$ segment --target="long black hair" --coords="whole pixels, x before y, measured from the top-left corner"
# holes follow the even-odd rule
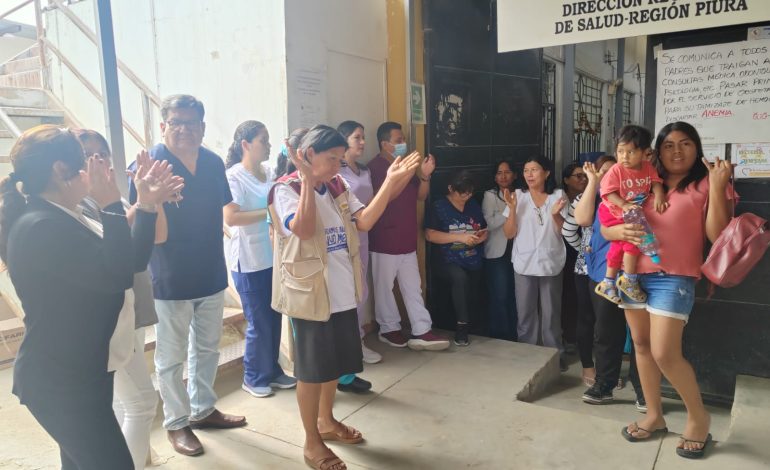
[[[682,132],[688,136],[695,144],[696,148],[696,160],[686,176],[677,184],[676,191],[682,192],[692,183],[696,183],[700,181],[708,175],[708,169],[702,160],[704,157],[703,146],[699,135],[695,127],[686,122],[678,121],[679,122],[670,123],[663,127],[658,134],[655,143],[655,156],[654,163],[659,174],[665,182],[667,176],[667,172],[659,157],[661,149],[666,138],[671,132],[678,131]]]
[[[499,199],[504,201],[503,196],[498,185],[496,181],[496,175],[499,170],[500,165],[504,163],[508,166],[509,170],[513,173],[513,178],[510,189],[512,192],[515,187],[516,181],[518,176],[518,172],[514,168],[512,163],[509,159],[505,158],[497,161],[492,168],[491,174],[492,176],[492,185],[491,189],[495,190],[495,194]]]
[[[552,194],[556,188],[556,184],[552,162],[544,156],[538,155],[529,157],[524,163],[524,167],[528,163],[533,162],[538,164],[544,171],[549,172],[549,174],[545,181],[545,192],[548,194]],[[525,182],[522,186],[522,191],[527,191],[529,190]]]
[[[350,120],[346,120],[338,125],[337,130],[346,140],[359,128],[363,131],[365,130],[364,126],[360,123],[356,121]],[[355,162],[359,168],[366,170],[366,165],[362,162]],[[347,166],[347,163],[344,159],[341,163],[342,166]]]
[[[266,127],[263,123],[253,120],[249,120],[241,123],[234,132],[233,141],[228,149],[225,166],[229,168],[236,164],[241,162],[243,157],[243,152],[242,141],[252,142]]]
[[[34,127],[24,132],[10,150],[10,160],[14,171],[0,181],[0,259],[7,261],[7,250],[8,236],[15,222],[25,211],[27,200],[25,196],[34,196],[43,193],[48,186],[53,175],[54,164],[58,161],[62,162],[68,170],[65,180],[75,178],[85,165],[85,155],[79,140],[69,130],[48,124]],[[21,182],[21,192],[17,184]]]

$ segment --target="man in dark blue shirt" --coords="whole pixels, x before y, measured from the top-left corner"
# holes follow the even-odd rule
[[[217,397],[213,389],[218,363],[224,304],[224,292],[228,282],[223,246],[223,218],[222,207],[232,201],[223,163],[220,157],[201,146],[205,129],[203,104],[190,95],[175,95],[165,98],[161,106],[163,142],[149,150],[152,158],[172,162],[174,174],[184,177],[185,181],[181,202],[164,204],[163,209],[168,229],[167,239],[154,248],[150,264],[156,308],[158,316],[155,364],[164,413],[164,425],[175,451],[187,455],[203,454],[203,448],[191,428],[228,428],[246,425],[245,417],[223,414],[215,408]],[[189,360],[188,367],[189,374],[187,391],[183,382],[184,360]],[[130,185],[130,199],[135,199],[135,188]],[[188,337],[192,342],[188,359]]]

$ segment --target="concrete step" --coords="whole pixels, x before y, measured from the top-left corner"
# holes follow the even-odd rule
[[[18,87],[37,88],[42,87],[42,80],[40,70],[32,70],[30,71],[26,71],[4,75],[0,75],[0,86],[9,87]]]
[[[26,107],[12,107],[2,106],[1,109],[8,114],[17,126],[23,131],[42,124],[51,124],[64,125],[65,114],[62,110],[45,109]],[[0,125],[0,128],[5,128],[5,125]]]
[[[51,103],[48,95],[43,89],[31,87],[32,88],[22,87],[4,87],[0,86],[0,107],[17,107],[28,108],[47,109]]]
[[[30,57],[26,58],[13,59],[1,65],[0,66],[0,75],[5,75],[30,71],[39,71],[41,67],[40,60],[38,57]]]

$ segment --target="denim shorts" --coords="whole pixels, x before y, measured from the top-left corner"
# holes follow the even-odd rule
[[[659,273],[639,274],[640,288],[647,294],[647,303],[638,303],[631,300],[620,291],[622,302],[619,308],[630,309],[645,309],[651,314],[669,317],[682,320],[687,323],[694,304],[696,278],[685,276],[671,275],[660,272]]]

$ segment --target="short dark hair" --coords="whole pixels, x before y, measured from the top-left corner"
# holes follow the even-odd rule
[[[573,171],[577,168],[582,168],[582,164],[581,166],[578,162],[571,162],[573,163],[569,163],[566,167],[565,166],[562,172],[562,185],[565,189],[566,188],[566,184],[565,179],[572,176]]]
[[[164,121],[167,119],[169,111],[179,109],[192,109],[197,113],[200,120],[203,121],[205,113],[204,104],[191,95],[181,94],[177,94],[175,95],[171,95],[163,99],[160,108],[162,118]]]
[[[377,132],[378,148],[382,150],[382,142],[390,140],[392,130],[401,130],[402,128],[401,124],[392,121],[388,121],[383,123],[378,127]]]
[[[452,191],[454,191],[460,194],[469,193],[473,193],[475,186],[474,180],[471,173],[467,170],[460,170],[452,175],[449,180],[449,185]]]
[[[652,144],[652,133],[647,129],[641,126],[635,125],[627,125],[622,127],[618,133],[616,139],[616,146],[623,143],[633,143],[638,148],[644,150],[651,148]]]
[[[302,139],[299,147],[304,151],[311,147],[317,153],[323,152],[333,148],[342,147],[347,150],[348,146],[347,141],[337,130],[329,126],[319,124],[311,128]]]
[[[531,162],[537,163],[543,170],[549,172],[549,174],[545,182],[545,192],[548,194],[552,194],[556,188],[556,184],[553,170],[553,166],[550,160],[544,156],[540,155],[535,155],[526,159],[523,166]],[[522,191],[528,191],[528,188],[524,182],[522,189]]]

